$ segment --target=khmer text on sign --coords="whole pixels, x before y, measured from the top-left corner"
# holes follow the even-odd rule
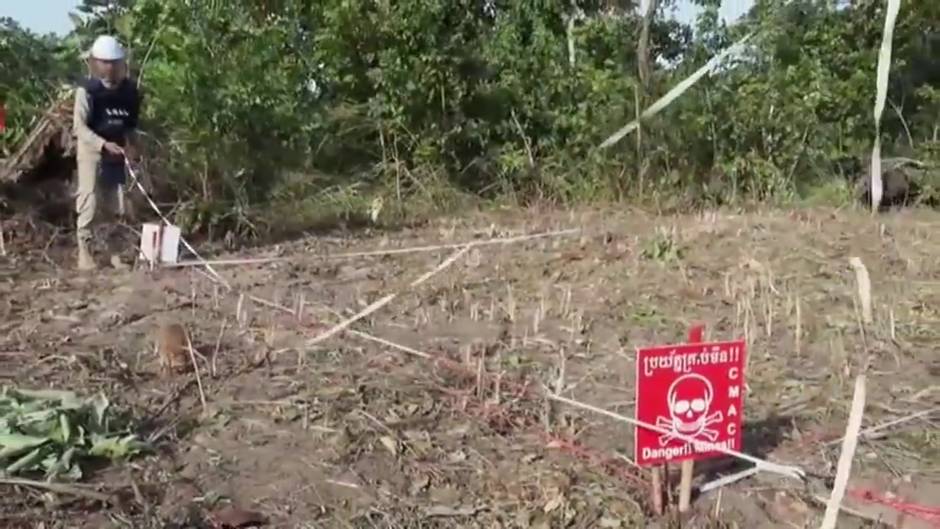
[[[641,465],[651,465],[674,461],[706,459],[721,454],[716,448],[741,451],[741,424],[744,382],[745,346],[743,340],[734,341],[685,344],[638,349],[636,387],[637,394],[636,417],[638,421],[656,425],[660,432],[637,426],[636,435],[636,462]],[[680,434],[696,441],[692,444],[679,438]]]

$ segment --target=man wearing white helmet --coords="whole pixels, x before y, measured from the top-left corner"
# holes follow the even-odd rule
[[[73,126],[78,141],[76,149],[78,180],[76,203],[77,220],[78,266],[79,270],[94,270],[97,266],[91,251],[92,227],[101,201],[112,217],[117,213],[121,190],[125,180],[125,156],[133,161],[136,142],[135,136],[140,110],[141,97],[134,82],[127,78],[124,48],[113,36],[101,36],[96,39],[90,51],[89,66],[91,75],[76,89]],[[117,268],[125,267],[117,253],[112,251],[111,264]]]

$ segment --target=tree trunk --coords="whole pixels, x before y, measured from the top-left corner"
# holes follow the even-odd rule
[[[637,46],[637,59],[639,79],[644,91],[648,93],[650,72],[650,55],[649,51],[650,37],[650,25],[657,6],[658,0],[646,0],[647,3],[646,10],[643,14],[641,30]]]

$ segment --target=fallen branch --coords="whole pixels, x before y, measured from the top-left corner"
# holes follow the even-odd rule
[[[14,478],[0,478],[0,485],[19,486],[45,490],[53,493],[73,495],[105,503],[111,503],[112,496],[79,486],[57,483]]]

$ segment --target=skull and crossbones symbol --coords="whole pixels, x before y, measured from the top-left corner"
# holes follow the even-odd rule
[[[708,413],[713,400],[714,394],[713,388],[709,380],[699,374],[691,373],[682,376],[675,380],[670,387],[667,395],[670,417],[657,417],[656,425],[660,428],[669,430],[668,434],[660,435],[659,442],[660,446],[664,446],[681,435],[696,438],[704,438],[711,442],[716,442],[719,433],[707,426],[723,421],[723,416],[721,412]]]

